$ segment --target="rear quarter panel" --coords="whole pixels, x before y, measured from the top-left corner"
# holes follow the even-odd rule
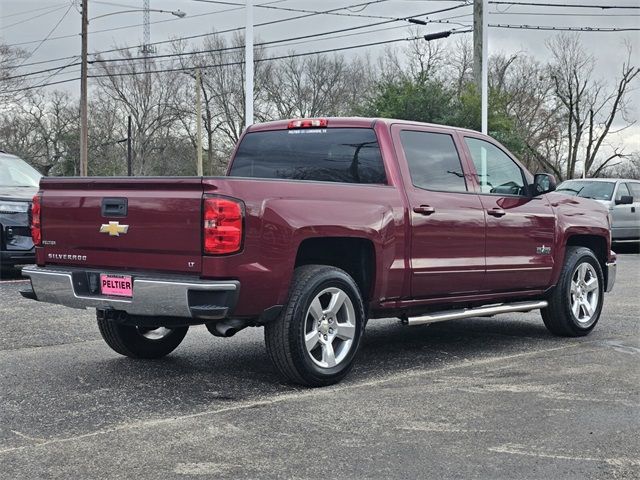
[[[227,278],[240,280],[241,288],[238,306],[234,314],[238,316],[256,316],[265,309],[285,302],[293,273],[298,249],[301,243],[307,238],[347,237],[368,239],[373,243],[375,252],[375,287],[372,298],[377,299],[393,298],[402,295],[404,287],[404,256],[405,240],[403,203],[399,191],[393,186],[364,185],[318,182],[251,179],[226,177],[204,179],[204,194],[221,194],[242,199],[245,205],[245,235],[242,252],[225,257],[207,256],[203,258],[202,276],[206,278]]]

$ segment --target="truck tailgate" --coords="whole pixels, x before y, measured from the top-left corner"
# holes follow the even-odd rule
[[[202,195],[203,191],[201,178],[139,178],[93,178],[65,179],[46,178],[41,181],[42,197],[42,232],[44,255],[38,257],[39,263],[67,265],[132,270],[159,270],[170,272],[187,272],[197,274],[201,272],[202,247],[201,224]]]

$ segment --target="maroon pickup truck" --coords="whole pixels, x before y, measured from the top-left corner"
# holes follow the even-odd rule
[[[408,325],[540,309],[544,323],[554,335],[584,336],[593,329],[601,313],[604,294],[612,289],[616,271],[615,254],[610,251],[610,225],[607,210],[592,200],[555,194],[553,177],[546,174],[531,175],[503,146],[487,136],[469,130],[386,119],[333,118],[284,121],[253,125],[242,136],[225,177],[181,178],[43,178],[33,203],[32,230],[38,265],[24,270],[32,282],[24,297],[79,308],[96,308],[99,331],[114,351],[133,358],[158,358],[177,348],[191,325],[204,324],[213,335],[227,337],[246,327],[264,326],[266,347],[275,367],[288,381],[311,386],[327,385],[341,380],[351,368],[369,318],[398,317]]]

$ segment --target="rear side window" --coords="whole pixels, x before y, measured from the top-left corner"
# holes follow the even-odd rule
[[[375,133],[372,129],[354,128],[329,128],[327,129],[308,129],[255,132],[245,135],[236,153],[229,175],[236,177],[303,180],[368,184],[386,184],[387,181],[380,149]]]
[[[458,153],[451,135],[438,133],[404,130],[400,134],[401,142],[409,168],[413,185],[419,188],[440,191],[449,191],[456,192],[467,191],[467,188]]]

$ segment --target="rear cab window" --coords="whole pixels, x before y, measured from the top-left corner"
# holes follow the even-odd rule
[[[467,187],[460,159],[453,139],[451,134],[411,130],[401,130],[400,135],[401,143],[410,172],[412,183],[415,187],[428,190],[448,192],[467,192]]]
[[[380,148],[375,131],[370,128],[305,128],[297,129],[249,132],[243,138],[236,152],[229,174],[233,177],[298,180],[383,185],[388,183]]]

